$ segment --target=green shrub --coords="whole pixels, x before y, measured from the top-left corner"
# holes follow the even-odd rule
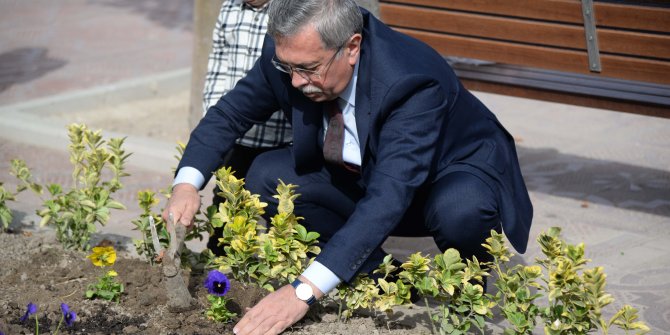
[[[37,212],[41,219],[40,226],[49,225],[55,226],[57,239],[67,249],[89,250],[91,234],[97,231],[96,223],[104,225],[109,221],[110,209],[125,209],[124,205],[114,200],[112,194],[122,188],[120,178],[129,175],[124,172],[125,161],[131,154],[126,154],[122,147],[125,138],[114,138],[104,141],[100,131],[91,131],[85,125],[73,124],[68,127],[70,160],[74,167],[72,175],[73,182],[70,190],[66,192],[60,184],[41,186],[31,180],[30,170],[22,160],[14,160],[12,164],[16,171],[15,176],[24,182],[25,187],[29,187],[42,197],[44,187],[49,192],[50,198],[43,200],[43,208]],[[105,176],[104,171],[109,171],[112,176]]]
[[[215,227],[223,227],[223,233],[219,241],[225,251],[225,255],[214,258],[211,264],[223,271],[230,271],[233,277],[240,281],[254,284],[271,291],[284,284],[290,283],[305,269],[312,257],[320,252],[317,242],[319,235],[314,232],[309,232],[298,222],[303,218],[293,215],[293,202],[299,195],[294,193],[295,185],[285,184],[280,180],[275,197],[279,201],[278,212],[271,220],[267,229],[258,223],[267,204],[260,202],[258,195],[253,195],[243,187],[244,181],[236,178],[230,168],[222,168],[216,172],[217,184],[221,191],[219,195],[226,200],[219,205],[218,211],[212,216],[211,224]]]
[[[16,177],[22,182],[19,184],[14,192],[5,189],[2,182],[0,182],[0,233],[1,233],[7,230],[13,219],[13,213],[6,202],[12,201],[16,201],[16,196],[23,191],[28,188],[37,193],[41,193],[42,189],[40,185],[28,181],[32,178],[30,170],[26,166],[25,162],[17,159],[11,160],[11,167],[10,174]]]
[[[15,201],[15,198],[19,191],[11,192],[5,189],[2,182],[0,182],[0,233],[1,233],[7,230],[9,226],[13,219],[13,214],[11,210],[6,203],[9,201]]]
[[[605,274],[601,267],[586,269],[585,265],[591,260],[584,258],[584,244],[570,245],[560,238],[560,228],[553,227],[537,238],[545,258],[536,260],[537,264],[526,266],[520,265],[508,266],[512,255],[505,243],[503,235],[491,230],[491,236],[483,245],[493,257],[493,262],[479,262],[476,258],[464,261],[457,250],[449,249],[431,259],[418,253],[413,254],[398,269],[391,261],[393,256],[389,255],[374,273],[382,277],[376,281],[362,273],[349,285],[342,283],[331,297],[340,304],[340,317],[346,320],[358,309],[370,309],[390,313],[395,306],[410,304],[412,290],[416,291],[425,304],[432,323],[433,333],[445,334],[486,333],[486,321],[492,319],[494,313],[500,313],[507,321],[505,334],[530,334],[541,325],[546,334],[584,334],[599,330],[606,335],[612,327],[643,334],[650,329],[638,319],[637,310],[629,305],[624,306],[609,320],[602,319],[602,310],[614,300],[605,290]],[[318,254],[317,233],[306,231],[293,213],[293,201],[298,196],[294,191],[295,185],[278,184],[279,213],[273,218],[268,233],[257,223],[266,205],[244,188],[244,182],[234,177],[229,168],[217,171],[217,184],[222,191],[220,195],[226,199],[212,218],[211,225],[224,227],[221,240],[227,255],[213,259],[213,263],[223,270],[229,270],[238,281],[257,284],[272,291],[279,284],[291,282],[305,267],[310,255]],[[495,296],[484,292],[483,283],[490,271],[497,275]],[[437,311],[430,309],[429,298],[438,303]],[[397,280],[391,281],[389,275],[397,272]]]

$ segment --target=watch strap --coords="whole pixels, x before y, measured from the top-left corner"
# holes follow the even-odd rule
[[[298,297],[299,299],[303,301],[309,306],[310,306],[316,302],[316,297],[313,295],[306,300],[303,300]],[[295,290],[301,284],[303,284],[304,283],[300,280],[296,278],[291,284],[291,285]]]

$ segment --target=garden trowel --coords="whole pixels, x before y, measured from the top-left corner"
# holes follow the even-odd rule
[[[181,312],[193,309],[196,306],[195,301],[190,294],[182,274],[180,257],[183,246],[186,233],[186,226],[174,222],[172,213],[170,213],[167,224],[168,229],[170,233],[170,242],[168,248],[163,257],[162,262],[162,272],[165,280],[168,300],[168,310],[172,312]]]

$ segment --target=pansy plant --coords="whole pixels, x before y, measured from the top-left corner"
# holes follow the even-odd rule
[[[70,309],[68,305],[64,303],[61,303],[61,312],[62,312],[60,321],[58,324],[56,329],[53,334],[58,334],[61,326],[64,322],[67,327],[72,327],[76,319],[76,313]],[[33,314],[35,319],[35,330],[34,334],[37,335],[39,334],[39,323],[37,314],[38,308],[36,304],[31,302],[27,305],[25,314],[18,319],[22,323],[29,319]],[[4,335],[1,331],[0,335]]]
[[[226,306],[228,300],[225,296],[230,289],[230,282],[226,275],[217,270],[211,270],[208,275],[203,285],[207,288],[209,294],[208,294],[207,298],[211,306],[206,310],[206,316],[210,319],[216,322],[229,322],[238,315],[228,310]]]
[[[71,311],[68,305],[64,303],[61,303],[61,311],[62,313],[61,318],[54,334],[57,334],[60,328],[64,321],[67,327],[72,327],[74,324],[75,319],[76,321],[76,313],[73,311]]]
[[[85,294],[86,298],[90,299],[101,298],[106,300],[118,302],[122,293],[124,292],[124,286],[116,280],[117,272],[113,270],[107,270],[103,276],[99,278],[98,282],[94,284],[90,284]],[[93,253],[86,257],[89,258],[94,265],[103,269],[108,266],[112,266],[116,260],[116,252],[112,246],[101,246],[92,248]]]
[[[38,334],[39,332],[39,327],[38,318],[36,314],[38,309],[36,304],[29,302],[26,308],[26,311],[23,316],[19,319],[22,323],[29,319],[30,315],[35,315],[35,326],[36,328],[35,333]]]

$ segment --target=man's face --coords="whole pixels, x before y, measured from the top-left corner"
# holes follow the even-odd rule
[[[333,100],[338,97],[347,86],[352,77],[354,67],[358,58],[361,36],[356,34],[342,47],[339,55],[335,55],[337,51],[324,49],[319,35],[312,26],[309,25],[293,36],[276,41],[276,60],[295,68],[300,68],[316,73],[311,75],[293,70],[291,76],[291,84],[312,100],[317,102]]]
[[[245,3],[253,7],[255,7],[257,8],[262,6],[269,2],[271,0],[244,0]]]

